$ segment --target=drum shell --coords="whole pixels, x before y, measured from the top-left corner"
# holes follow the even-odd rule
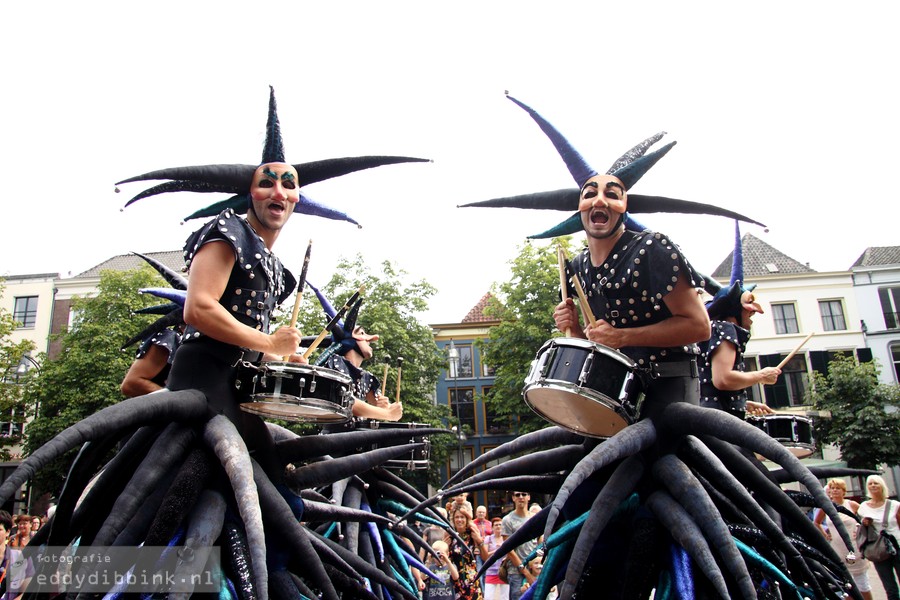
[[[591,341],[574,338],[556,338],[546,342],[537,355],[525,383],[523,395],[530,408],[547,420],[578,434],[601,438],[611,437],[635,421],[643,397],[641,380],[637,376],[634,362],[622,353]]]
[[[747,421],[780,443],[798,458],[806,458],[815,452],[816,447],[813,435],[813,428],[811,418],[800,415],[774,414],[776,415],[765,415],[761,417],[749,417]]]
[[[320,366],[274,361],[251,365],[239,365],[236,386],[242,392],[249,396],[249,400],[241,403],[240,409],[267,418],[298,422],[327,423],[341,423],[350,419],[353,399],[350,388],[351,378],[346,374]]]

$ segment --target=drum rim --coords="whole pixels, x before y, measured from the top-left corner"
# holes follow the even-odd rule
[[[318,365],[312,365],[282,361],[263,361],[257,365],[261,373],[265,375],[272,373],[283,372],[306,373],[311,372],[316,375],[323,375],[325,379],[332,379],[349,386],[353,379],[348,375],[339,371]],[[270,368],[276,364],[280,368]]]
[[[586,350],[594,350],[622,363],[631,370],[637,369],[637,363],[625,354],[618,350],[590,340],[580,338],[566,337],[559,337],[557,338],[552,338],[545,343],[538,352],[539,355],[552,345],[561,346],[574,346]]]
[[[340,405],[314,398],[304,398],[305,402],[301,404],[294,402],[288,403],[257,399],[258,394],[251,396],[251,401],[239,403],[239,408],[245,412],[272,419],[279,419],[292,422],[327,423],[339,424],[348,421],[352,415],[352,405]],[[282,406],[294,408],[309,408],[323,410],[323,416],[282,415],[264,409],[273,406]],[[326,413],[339,418],[337,419],[323,419]],[[296,398],[296,396],[285,395],[292,398]],[[309,402],[313,399],[317,402]]]

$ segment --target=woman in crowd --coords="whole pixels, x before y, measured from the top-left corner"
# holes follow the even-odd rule
[[[508,600],[509,596],[509,585],[500,579],[499,575],[499,571],[502,560],[498,560],[485,572],[485,591],[484,589],[485,600]],[[499,516],[492,519],[492,534],[486,538],[486,548],[488,557],[494,554],[503,542],[501,530],[501,524],[502,520]]]
[[[900,502],[889,500],[886,481],[880,475],[869,475],[866,481],[868,500],[860,504],[857,513],[862,519],[862,525],[873,525],[877,532],[884,530],[896,540],[900,540]],[[888,600],[900,600],[900,586],[898,582],[900,578],[900,552],[884,561],[874,564],[877,573],[882,582]],[[885,503],[890,503],[887,516],[886,522],[882,522],[885,509]]]
[[[868,575],[869,563],[866,559],[859,557],[852,563],[847,561],[848,550],[840,537],[831,533],[835,526],[822,510],[816,512],[815,523],[824,536],[828,539],[838,556],[844,557],[845,564],[865,600],[873,600],[870,583]],[[860,505],[856,502],[845,498],[847,487],[844,479],[836,478],[830,480],[825,488],[829,497],[835,505],[843,507],[856,514]],[[841,519],[847,529],[854,537],[858,524],[853,518],[840,512]]]
[[[32,536],[32,520],[31,516],[22,514],[24,515],[18,515],[15,520],[17,528],[15,535],[10,541],[10,546],[16,548],[24,548],[28,543]]]
[[[452,526],[467,547],[464,547],[454,538],[446,534],[444,541],[448,544],[450,559],[460,574],[454,582],[454,588],[457,600],[483,600],[483,595],[480,583],[476,576],[478,570],[474,554],[479,554],[484,561],[488,557],[486,541],[481,537],[478,527],[474,523],[472,513],[464,506],[458,506],[450,513]]]

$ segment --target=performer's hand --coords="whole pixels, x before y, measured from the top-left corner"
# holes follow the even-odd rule
[[[388,408],[390,405],[390,399],[386,396],[380,394],[376,394],[375,403],[377,407],[384,408]]]
[[[393,422],[399,421],[403,415],[403,408],[401,402],[395,402],[390,404],[387,408],[388,415],[385,420]]]
[[[571,298],[568,298],[556,306],[553,315],[555,324],[557,329],[565,334],[568,330],[570,336],[577,337],[583,337],[580,324],[579,323],[578,316],[574,302]]]
[[[752,401],[747,401],[746,406],[746,411],[749,415],[754,416],[759,416],[769,414],[775,414],[775,411],[765,404]]]
[[[781,374],[781,370],[775,367],[766,367],[758,371],[761,383],[771,385],[775,384],[777,380],[779,375]]]
[[[418,582],[418,588],[420,592],[424,592],[424,591],[426,587],[425,581],[423,579],[419,579]]]
[[[271,347],[268,353],[280,356],[293,355],[298,349],[302,336],[297,328],[284,327],[277,330],[269,336],[269,340]]]
[[[606,321],[602,319],[597,319],[595,326],[588,325],[585,329],[585,334],[588,339],[613,349],[618,349],[626,345],[623,330],[615,328]]]
[[[305,364],[309,364],[308,359],[301,354],[291,354],[288,358],[288,362],[294,363]]]

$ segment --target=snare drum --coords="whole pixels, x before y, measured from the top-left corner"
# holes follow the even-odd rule
[[[371,449],[376,449],[380,447],[386,447],[403,445],[409,443],[424,443],[424,445],[411,450],[409,456],[397,458],[385,461],[382,466],[386,468],[414,470],[425,470],[429,469],[430,441],[427,436],[415,434],[415,430],[433,428],[430,424],[416,423],[390,422],[369,420],[357,422],[357,429],[370,429],[374,430],[385,429],[409,429],[410,436],[407,440],[391,443],[374,444]]]
[[[250,396],[250,400],[240,404],[240,408],[246,412],[269,418],[297,422],[330,423],[342,423],[350,418],[353,399],[350,391],[351,379],[348,375],[320,366],[271,361],[259,364],[241,363],[238,368],[236,387]]]
[[[611,437],[635,421],[643,394],[641,381],[636,375],[635,364],[629,357],[615,350],[591,341],[574,338],[558,338],[547,341],[537,354],[525,383],[523,394],[526,404],[543,418],[577,434],[601,438]]]
[[[748,417],[747,421],[780,443],[798,458],[804,458],[810,456],[816,449],[813,437],[812,420],[808,417],[799,415],[776,414],[759,417]]]

